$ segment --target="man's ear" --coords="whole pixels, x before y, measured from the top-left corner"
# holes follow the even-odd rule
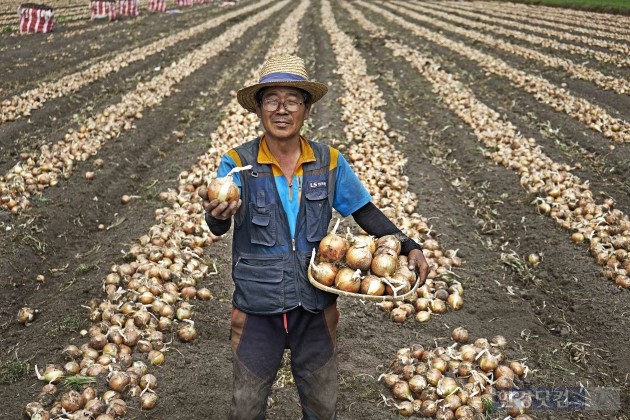
[[[256,115],[260,118],[262,118],[262,114],[261,109],[258,103],[256,103],[255,108]]]

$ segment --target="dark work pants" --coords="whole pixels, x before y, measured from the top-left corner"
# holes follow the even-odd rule
[[[261,420],[265,418],[268,397],[286,348],[291,349],[291,367],[301,402],[304,420],[331,420],[336,418],[335,410],[338,390],[336,351],[336,331],[339,315],[335,303],[321,312],[314,314],[305,310],[300,307],[281,315],[255,315],[247,314],[235,308],[231,320],[231,341],[233,356],[234,392],[229,418],[235,420]]]

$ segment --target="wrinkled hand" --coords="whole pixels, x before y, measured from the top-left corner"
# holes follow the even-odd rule
[[[424,283],[428,275],[429,271],[429,267],[422,250],[414,249],[409,252],[408,257],[408,268],[411,270],[416,270],[421,280],[420,284]]]
[[[209,213],[213,218],[220,220],[228,220],[235,214],[242,203],[242,200],[235,201],[230,203],[228,202],[220,202],[217,200],[208,201],[207,191],[207,187],[201,187],[198,191],[198,195],[203,199],[202,205],[205,211]]]

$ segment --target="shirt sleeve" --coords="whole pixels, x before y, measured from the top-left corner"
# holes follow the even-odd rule
[[[226,154],[222,156],[217,173],[217,177],[224,177],[234,168],[238,166],[232,157]],[[240,176],[232,176],[232,179],[239,189],[240,193],[242,185],[241,181]]]
[[[348,216],[371,201],[371,195],[363,185],[348,163],[342,155],[338,152],[337,156],[335,192],[333,200],[333,207],[344,217]]]

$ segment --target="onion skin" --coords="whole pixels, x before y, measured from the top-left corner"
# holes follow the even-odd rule
[[[318,264],[312,264],[310,268],[311,274],[316,281],[325,286],[329,286],[333,285],[336,281],[336,276],[338,276],[339,271],[335,265],[327,262],[321,262]]]
[[[346,265],[352,269],[360,269],[358,270],[366,271],[370,268],[372,260],[372,254],[367,246],[368,245],[359,245],[357,246],[353,246],[349,248],[345,255],[345,259]]]
[[[319,248],[320,261],[334,263],[341,262],[344,258],[346,253],[349,248],[349,244],[346,239],[338,235],[332,233],[324,237],[320,243]]]
[[[376,255],[372,260],[371,265],[371,272],[375,275],[381,277],[391,277],[397,269],[398,263],[397,258],[390,255],[385,254]]]
[[[347,292],[356,293],[360,291],[361,285],[361,279],[360,275],[356,271],[349,268],[341,268],[338,272],[334,280],[335,287],[339,289]]]
[[[222,178],[216,178],[211,181],[207,188],[207,193],[208,201],[218,200],[220,202],[230,202],[238,201],[240,193],[238,187],[231,178],[224,177]]]
[[[385,287],[379,278],[373,275],[367,275],[361,282],[360,290],[362,294],[377,296],[382,296],[385,292]]]

